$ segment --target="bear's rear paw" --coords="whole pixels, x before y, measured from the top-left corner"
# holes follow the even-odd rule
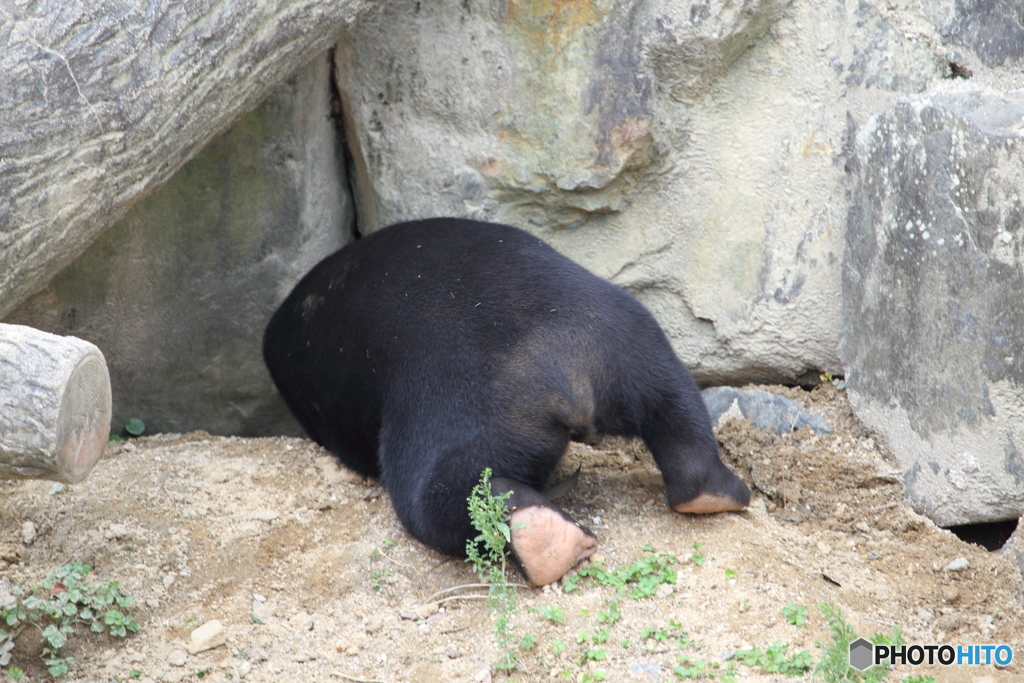
[[[688,501],[677,504],[672,508],[677,512],[684,513],[696,513],[701,514],[731,511],[736,511],[744,509],[746,505],[727,496],[707,493],[703,493]]]
[[[541,506],[530,506],[514,511],[511,516],[511,536],[513,549],[529,581],[536,586],[543,586],[552,583],[560,578],[579,562],[592,554],[596,549],[596,539],[577,524],[566,519],[554,509]]]

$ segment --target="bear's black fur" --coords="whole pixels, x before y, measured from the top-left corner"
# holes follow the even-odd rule
[[[394,225],[356,241],[323,260],[304,277],[272,317],[264,336],[264,358],[283,399],[310,436],[354,471],[383,481],[402,524],[420,541],[445,553],[463,556],[467,539],[474,536],[465,501],[485,466],[493,469],[495,480],[516,491],[510,505],[548,504],[538,492],[559,461],[570,439],[589,440],[597,434],[636,435],[645,439],[664,477],[670,506],[687,502],[703,492],[726,497],[743,506],[749,502],[749,489],[720,461],[710,420],[698,389],[649,311],[625,291],[595,276],[528,233],[512,227],[452,218],[438,218]]]

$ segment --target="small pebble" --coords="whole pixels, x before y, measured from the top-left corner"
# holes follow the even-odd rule
[[[31,545],[37,535],[37,530],[35,525],[32,521],[28,521],[22,524],[22,537],[25,545]]]
[[[168,663],[176,667],[183,667],[187,661],[187,653],[180,650],[173,650],[168,657]]]
[[[272,521],[278,519],[280,515],[277,511],[266,509],[257,512],[254,516],[255,520],[266,521]]]
[[[968,568],[970,565],[969,561],[963,557],[958,557],[949,563],[945,568],[946,571],[961,571]]]
[[[298,631],[309,631],[313,629],[314,625],[314,621],[313,617],[303,610],[289,617],[289,624]]]
[[[590,556],[590,562],[604,562],[606,557],[599,553],[595,553]]]
[[[373,615],[368,618],[366,626],[366,631],[369,633],[375,633],[382,628],[384,621],[380,615]]]
[[[438,612],[439,604],[432,602],[418,606],[415,611],[418,618],[425,619]]]
[[[214,619],[193,630],[190,635],[190,643],[188,647],[189,653],[193,655],[225,644],[227,639],[225,628],[219,620]]]

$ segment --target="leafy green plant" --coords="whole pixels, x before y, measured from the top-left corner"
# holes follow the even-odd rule
[[[643,649],[648,651],[667,644],[674,639],[679,648],[693,647],[694,644],[687,632],[682,630],[682,624],[671,618],[667,628],[647,627],[642,630],[639,637],[641,641],[652,641],[653,649],[650,644]]]
[[[622,616],[618,608],[618,603],[616,599],[609,602],[608,609],[599,611],[597,617],[599,623],[607,624],[610,626],[617,622]]]
[[[593,562],[579,569],[576,574],[563,579],[562,587],[564,592],[574,592],[585,582],[596,583],[613,588],[617,596],[624,594],[632,600],[655,595],[660,584],[675,584],[678,573],[669,566],[676,562],[676,557],[669,553],[654,553],[628,567],[616,570],[607,570],[601,562]]]
[[[506,578],[507,560],[507,547],[511,540],[510,514],[505,502],[512,495],[511,491],[499,496],[492,495],[490,480],[492,471],[486,467],[481,474],[480,482],[474,487],[467,502],[471,521],[479,535],[466,543],[467,560],[478,577],[489,584],[488,601],[495,618],[494,624],[496,639],[500,649],[505,653],[495,665],[499,670],[512,671],[517,667],[517,653],[513,650],[514,636],[513,618],[517,607],[517,594],[515,588]]]
[[[766,673],[780,673],[790,676],[801,676],[812,668],[812,659],[809,651],[805,650],[787,657],[788,646],[783,644],[779,640],[774,643],[764,650],[756,646],[748,649],[737,651],[735,657],[740,663],[757,668]]]
[[[129,434],[136,437],[141,436],[145,430],[145,424],[141,419],[133,417],[127,420],[124,427],[125,431]]]
[[[134,599],[124,594],[116,580],[90,584],[85,581],[92,567],[79,561],[61,567],[57,572],[48,574],[38,586],[28,591],[16,585],[10,587],[9,591],[13,600],[0,609],[0,655],[0,666],[6,666],[15,639],[29,624],[38,628],[44,640],[41,655],[50,675],[55,678],[66,674],[73,663],[73,658],[61,656],[61,650],[77,625],[87,625],[91,632],[100,633],[108,632],[114,637],[123,637],[138,630],[139,625],[126,611]],[[11,672],[21,670],[11,666],[7,675],[14,677]]]
[[[556,605],[554,606],[542,606],[536,611],[543,617],[554,623],[559,623],[563,621],[565,617],[564,609]]]
[[[690,558],[691,561],[698,566],[702,566],[707,560],[707,556],[702,553],[702,545],[698,542],[694,542],[692,546],[694,550],[694,554]]]
[[[736,571],[732,569],[726,568],[724,572],[726,579],[729,580],[735,579],[738,575]]]
[[[681,663],[671,669],[677,679],[717,679],[727,683],[735,682],[735,673],[732,667],[722,670],[720,663],[697,659],[687,656],[679,655],[678,659]]]
[[[859,637],[850,623],[845,620],[839,607],[821,602],[818,606],[822,615],[826,620],[831,631],[831,637],[828,643],[816,643],[817,647],[822,650],[822,657],[814,671],[827,683],[877,683],[886,677],[889,671],[888,665],[872,666],[861,673],[849,665],[849,644]],[[876,644],[883,644],[897,647],[903,644],[902,633],[898,627],[894,627],[889,634],[876,633],[870,640]]]
[[[926,675],[916,675],[912,676],[907,676],[902,679],[901,683],[936,683],[936,679],[934,677]]]
[[[797,626],[802,626],[806,623],[806,619],[808,614],[808,609],[802,605],[791,603],[781,609],[782,614],[790,624]]]

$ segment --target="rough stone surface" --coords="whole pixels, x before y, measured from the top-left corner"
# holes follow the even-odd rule
[[[260,356],[262,332],[269,316],[299,278],[319,260],[347,242],[351,235],[351,203],[345,194],[344,164],[331,117],[330,61],[324,53],[186,166],[164,187],[137,205],[73,264],[9,316],[7,321],[84,339],[97,345],[108,359],[113,393],[113,432],[119,433],[128,417],[142,418],[149,433],[200,429],[219,434],[301,434],[274,388]]]
[[[830,431],[827,421],[822,417],[802,410],[799,404],[787,398],[762,390],[746,390],[729,387],[714,387],[702,391],[702,397],[714,424],[736,405],[741,416],[748,419],[761,429],[771,429],[777,434],[788,433],[807,426],[819,435]]]
[[[37,2],[0,1],[0,318],[7,314],[85,250],[102,231],[121,217],[129,205],[162,183],[212,139],[265,98],[278,84],[332,45],[341,26],[373,8],[373,0],[258,2],[152,0],[144,4],[123,0],[41,0]]]
[[[1015,518],[1024,513],[1024,238],[1024,134],[1024,99],[973,92],[907,100],[875,118],[858,133],[854,166],[855,190],[849,221],[843,274],[844,298],[841,351],[847,370],[847,386],[858,417],[886,437],[904,472],[906,493],[916,508],[943,526]]]
[[[1024,57],[1024,6],[1017,0],[924,0],[923,5],[939,33],[950,42],[970,47],[987,66],[996,66],[1020,62]]]
[[[363,233],[399,220],[444,214],[498,220],[529,229],[593,271],[629,289],[649,307],[667,331],[677,351],[702,384],[793,380],[811,371],[838,370],[837,341],[845,206],[844,147],[849,131],[904,94],[923,91],[941,75],[934,53],[864,3],[843,5],[762,0],[692,4],[658,0],[615,3],[428,3],[394,0],[346,32],[337,51],[338,78],[354,161],[355,199]]]

